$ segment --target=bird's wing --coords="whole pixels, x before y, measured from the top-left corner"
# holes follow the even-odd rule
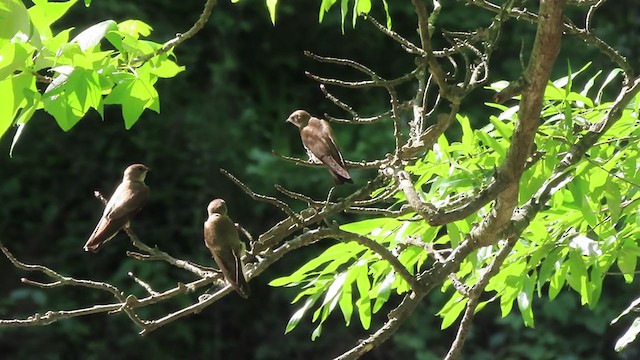
[[[239,238],[236,228],[230,218],[213,213],[205,223],[204,228],[205,242],[218,266],[227,280],[232,286],[243,298],[247,298],[250,293],[249,287],[245,277],[242,261],[242,253],[243,245]]]
[[[127,224],[133,214],[140,210],[149,197],[149,189],[144,183],[121,183],[116,189],[106,206],[103,215],[89,238],[83,247],[88,251],[97,252],[101,245],[115,236],[119,230]]]
[[[334,172],[344,178],[350,179],[351,177],[346,168],[343,158],[329,124],[326,121],[315,118],[311,118],[307,126],[301,129],[301,137],[304,144],[314,155]]]
[[[106,217],[111,220],[123,217],[128,217],[133,213],[141,209],[148,200],[150,193],[149,189],[143,182],[131,182],[127,184],[123,183],[117,188],[112,197],[113,202],[106,213]]]

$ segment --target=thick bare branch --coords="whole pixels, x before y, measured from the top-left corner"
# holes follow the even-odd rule
[[[512,236],[507,242],[498,252],[491,263],[487,268],[480,278],[477,283],[472,286],[468,294],[469,299],[466,306],[462,319],[457,331],[456,336],[444,360],[454,360],[459,358],[460,354],[468,333],[471,327],[475,312],[479,303],[480,296],[484,291],[490,279],[496,275],[515,244],[518,238],[517,236]]]

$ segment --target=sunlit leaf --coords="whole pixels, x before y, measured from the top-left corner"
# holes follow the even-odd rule
[[[623,350],[636,339],[637,335],[640,333],[640,317],[636,317],[631,325],[627,330],[616,342],[614,347],[615,351],[619,352]]]
[[[272,22],[273,25],[275,25],[276,21],[276,8],[278,0],[266,0],[266,5],[269,12],[270,18]]]
[[[117,28],[116,22],[112,20],[107,20],[96,24],[90,27],[83,31],[73,39],[72,38],[71,43],[77,43],[83,51],[100,43],[107,33],[112,30]]]

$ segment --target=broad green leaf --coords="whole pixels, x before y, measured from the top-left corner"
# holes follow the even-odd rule
[[[45,92],[43,97],[44,109],[54,117],[61,128],[65,131],[70,130],[86,113],[91,108],[97,109],[102,100],[100,84],[98,74],[91,70],[65,66],[53,69],[61,74],[55,80],[63,79],[63,81],[56,81],[52,82]]]
[[[26,35],[30,35],[30,22],[29,15],[25,6],[21,0],[3,0],[0,4],[0,25],[0,40],[10,40],[18,33],[22,33]]]
[[[0,41],[0,81],[14,74],[19,69],[23,68],[25,65],[25,61],[31,57],[35,49],[34,49],[28,44],[9,42],[11,41]]]
[[[0,139],[13,123],[16,116],[19,110],[27,106],[29,101],[29,97],[33,98],[33,93],[35,90],[35,78],[32,74],[23,72],[12,76],[0,81],[0,99],[2,99],[2,103],[0,107]]]
[[[39,31],[41,36],[48,38],[52,38],[53,34],[51,33],[50,26],[64,15],[77,1],[75,0],[71,0],[64,2],[50,2],[47,0],[33,0],[35,5],[28,9],[29,16],[34,25]]]
[[[71,43],[75,43],[79,44],[81,50],[84,51],[94,46],[98,45],[108,32],[117,28],[116,22],[112,20],[107,20],[96,24],[90,27],[83,31],[73,39],[72,38]]]
[[[154,79],[148,76],[144,76],[143,67],[138,70],[138,77],[130,78],[126,78],[121,81],[115,86],[110,94],[104,100],[105,104],[121,104],[123,117],[125,122],[125,128],[130,129],[137,121],[145,109],[150,109],[159,113],[159,99],[157,91],[153,86]]]
[[[35,83],[31,86],[34,88],[32,91],[26,90],[25,95],[26,105],[20,112],[15,122],[17,126],[17,129],[13,137],[9,153],[9,156],[12,157],[14,149],[27,123],[32,117],[36,110],[41,109],[43,106],[40,93],[35,89]]]
[[[147,37],[151,34],[152,28],[151,26],[139,20],[126,20],[117,24],[117,30],[122,33],[126,34],[138,40],[142,34],[142,37]],[[114,30],[113,26],[110,30]]]

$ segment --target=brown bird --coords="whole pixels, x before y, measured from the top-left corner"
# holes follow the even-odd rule
[[[132,164],[125,170],[122,182],[118,186],[106,205],[104,212],[96,227],[84,246],[85,251],[97,252],[100,246],[115,236],[123,227],[128,226],[129,222],[133,217],[144,205],[148,200],[150,191],[144,182],[147,173],[150,169],[142,164]]]
[[[296,110],[290,115],[286,121],[291,123],[299,128],[302,142],[311,161],[320,162],[327,166],[335,184],[339,185],[347,182],[352,183],[351,176],[346,167],[345,162],[335,139],[335,137],[328,122],[324,120],[313,117],[307,112],[303,110]]]
[[[209,203],[207,210],[208,212],[208,218],[204,224],[204,233],[205,243],[226,279],[241,297],[248,298],[250,294],[250,290],[246,278],[242,261],[242,258],[246,251],[245,244],[241,241],[235,224],[227,215],[227,210],[225,201],[221,199],[215,199]]]

